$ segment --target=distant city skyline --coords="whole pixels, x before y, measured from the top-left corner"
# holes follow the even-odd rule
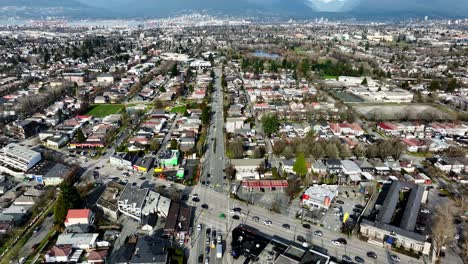
[[[20,8],[4,10],[3,16],[22,16],[31,17],[43,15],[52,15],[68,17],[95,18],[157,18],[173,16],[183,13],[206,11],[210,14],[221,15],[295,18],[312,18],[317,16],[366,18],[375,17],[395,18],[421,16],[438,17],[466,17],[468,13],[468,1],[460,0],[428,0],[424,1],[418,0],[239,0],[235,1],[225,0],[108,0],[0,0],[0,8],[13,6],[30,8],[32,12]],[[55,9],[50,12],[36,12],[38,8]]]

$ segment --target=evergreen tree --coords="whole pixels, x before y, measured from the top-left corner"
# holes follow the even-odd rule
[[[304,156],[304,153],[299,153],[293,166],[293,171],[299,176],[304,176],[306,175],[308,170],[307,167],[307,163]]]

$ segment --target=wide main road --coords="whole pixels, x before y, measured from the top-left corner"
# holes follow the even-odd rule
[[[216,67],[215,72],[216,77],[214,83],[214,91],[211,96],[211,119],[207,137],[205,155],[203,159],[201,181],[204,182],[209,182],[209,184],[215,191],[223,192],[227,187],[225,183],[223,170],[225,165],[224,132],[223,101],[223,92],[221,84],[221,76],[222,74],[220,69]]]
[[[324,248],[328,250],[328,254],[335,257],[341,261],[343,254],[352,257],[359,256],[365,259],[367,263],[393,263],[389,257],[392,254],[398,255],[401,259],[401,263],[423,263],[423,261],[393,252],[387,249],[360,240],[354,237],[348,238],[342,234],[312,225],[311,229],[307,229],[302,226],[299,220],[283,215],[274,213],[262,208],[254,206],[248,206],[238,201],[229,198],[224,194],[219,193],[204,187],[196,187],[192,193],[198,193],[202,203],[206,203],[209,207],[208,209],[203,209],[198,206],[196,210],[195,223],[194,227],[199,223],[209,227],[227,232],[227,248],[223,257],[224,263],[233,263],[232,257],[229,256],[230,239],[231,231],[240,224],[245,224],[251,226],[268,235],[277,235],[288,240],[295,241],[298,236],[302,236],[310,243]],[[233,219],[229,212],[233,207],[240,207],[244,215],[238,220]],[[347,239],[347,245],[339,246],[332,245],[330,241],[341,237]],[[368,258],[365,254],[369,251],[373,251],[379,256],[376,260]],[[313,235],[314,230],[319,230],[323,233],[322,237]],[[266,220],[272,221],[272,226],[267,226],[262,223]],[[252,220],[252,216],[257,216],[259,219],[258,223]],[[227,216],[225,220],[218,216],[223,213]],[[289,224],[291,229],[286,229],[281,225]],[[203,248],[200,248],[198,254],[202,253]]]

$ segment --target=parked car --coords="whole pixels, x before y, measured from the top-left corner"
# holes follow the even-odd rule
[[[303,224],[302,226],[304,227],[302,228],[309,229],[311,228],[310,224]]]
[[[296,239],[298,241],[302,243],[306,242],[306,240],[303,236],[299,235],[298,235]]]
[[[358,263],[363,263],[366,261],[364,259],[358,256],[355,256],[354,260]]]
[[[266,220],[262,223],[265,225],[270,226],[272,223],[272,221],[268,220]]]
[[[286,229],[290,229],[290,225],[288,224],[283,224],[282,227]]]
[[[367,257],[375,259],[377,259],[377,254],[375,252],[371,251],[367,252]]]
[[[204,209],[208,209],[209,208],[207,204],[203,204],[200,206]]]
[[[314,235],[317,236],[322,237],[323,235],[322,231],[318,230],[316,230],[315,232],[314,230]]]
[[[239,220],[241,218],[237,215],[234,215],[232,218],[236,220]]]
[[[343,245],[339,242],[335,240],[332,240],[331,243],[332,244],[336,246],[340,246]]]
[[[345,203],[341,200],[337,200],[336,203],[343,205]]]
[[[342,259],[345,263],[352,263],[352,258],[346,255],[344,255],[343,254]]]
[[[200,224],[197,225],[197,230],[200,231],[202,227],[202,225]]]
[[[395,255],[390,255],[390,259],[395,262],[400,262],[400,260],[399,256]]]
[[[346,245],[347,243],[346,239],[342,238],[339,238],[335,240],[337,241],[343,245]]]
[[[259,217],[257,216],[253,216],[252,219],[253,221],[258,222],[259,221]]]

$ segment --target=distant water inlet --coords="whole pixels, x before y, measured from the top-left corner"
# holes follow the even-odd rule
[[[254,56],[262,58],[275,59],[279,58],[280,56],[279,54],[273,53],[262,51],[255,51],[251,54]]]

